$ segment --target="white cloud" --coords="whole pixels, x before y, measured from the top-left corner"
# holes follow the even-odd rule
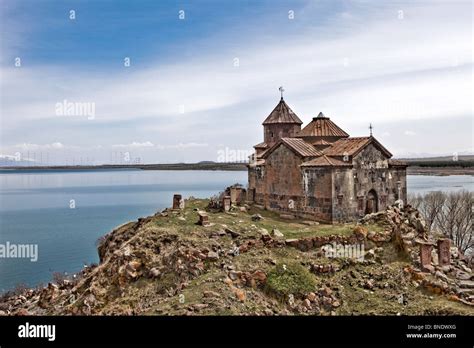
[[[147,147],[152,147],[155,145],[149,141],[147,141],[142,143],[138,142],[133,142],[129,144],[118,144],[111,146],[114,147],[128,147],[132,148]]]
[[[415,136],[416,134],[416,132],[410,130],[406,130],[404,133],[404,135],[411,136]]]
[[[13,147],[19,148],[24,151],[31,150],[44,150],[53,149],[57,150],[60,149],[64,149],[65,147],[62,143],[58,142],[53,142],[55,143],[47,144],[36,144],[28,143],[18,144]]]
[[[113,147],[176,149],[214,145],[236,138],[251,126],[258,127],[278,98],[278,86],[285,85],[285,98],[305,122],[322,111],[347,130],[360,124],[396,122],[405,123],[411,120],[443,118],[450,115],[472,115],[472,52],[471,9],[469,3],[452,5],[447,3],[403,5],[404,19],[398,20],[398,6],[374,7],[355,2],[356,9],[337,14],[324,27],[304,26],[297,36],[254,39],[256,33],[245,34],[229,49],[223,44],[189,60],[177,57],[174,64],[158,65],[143,69],[137,64],[129,74],[78,71],[73,79],[64,79],[70,72],[67,66],[44,66],[40,68],[2,68],[2,126],[5,131],[14,130],[29,122],[67,122],[72,141],[78,142],[85,134],[71,124],[103,126],[136,121],[133,135],[154,141],[118,144]],[[94,121],[73,119],[65,121],[54,115],[54,105],[64,99],[89,101],[96,103],[96,115]],[[201,122],[207,126],[192,131],[214,133],[208,144],[186,143],[171,145],[154,145],[157,141],[140,133],[148,131],[160,132],[160,142],[172,144],[177,135],[189,141],[191,122]],[[317,6],[309,2],[304,11],[314,11]],[[233,67],[234,56],[239,56],[240,67]],[[430,140],[419,144],[429,150]],[[111,144],[124,137],[117,135]],[[225,136],[234,131],[234,137]],[[179,113],[182,105],[185,113]]]

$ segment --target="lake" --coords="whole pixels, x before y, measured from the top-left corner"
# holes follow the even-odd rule
[[[20,283],[33,286],[51,281],[53,272],[67,272],[71,274],[79,271],[86,264],[99,262],[95,243],[99,237],[109,232],[116,226],[143,216],[147,216],[171,206],[173,193],[179,193],[186,197],[206,198],[218,193],[228,186],[238,182],[245,185],[247,181],[247,173],[243,171],[162,171],[124,170],[57,171],[0,171],[0,244],[4,244],[8,241],[15,244],[38,244],[38,261],[32,262],[28,259],[0,258],[0,292],[11,289]],[[424,193],[435,190],[452,191],[463,189],[474,191],[473,176],[453,176],[408,176],[408,189],[410,193]]]

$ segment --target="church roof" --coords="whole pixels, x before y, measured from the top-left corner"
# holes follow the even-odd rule
[[[301,124],[303,123],[295,113],[291,109],[281,97],[281,100],[270,114],[263,123],[263,125],[281,123],[290,123]]]
[[[332,143],[327,141],[323,139],[319,139],[313,142],[311,143],[316,146],[317,145],[323,146],[327,145],[328,146],[332,145]]]
[[[339,127],[321,112],[320,112],[318,116],[313,118],[313,120],[299,132],[298,137],[320,136],[326,136],[349,137],[349,135]]]
[[[268,147],[267,143],[263,142],[261,143],[260,143],[254,146],[254,148],[259,148],[264,149]]]
[[[279,145],[283,144],[285,145],[298,155],[302,157],[317,157],[322,155],[322,152],[317,150],[316,148],[302,139],[298,138],[281,138],[279,142],[269,149],[265,151],[262,155],[263,158],[265,158],[276,149]]]
[[[301,166],[308,167],[317,167],[336,166],[352,166],[351,162],[346,162],[333,158],[323,155],[323,156],[313,159],[302,164]]]
[[[380,150],[388,157],[392,157],[392,155],[382,144],[377,141],[374,137],[370,136],[371,137],[356,137],[346,138],[340,139],[334,142],[332,146],[328,148],[323,150],[323,153],[328,156],[343,156],[347,155],[349,156],[353,156],[357,154],[366,146],[371,143]]]

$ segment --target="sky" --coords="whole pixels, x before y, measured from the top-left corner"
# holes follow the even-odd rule
[[[119,1],[100,0],[90,1],[0,0],[0,156],[50,164],[162,163],[245,160],[254,145],[264,140],[262,122],[280,100],[279,86],[284,86],[284,100],[306,124],[321,111],[352,136],[367,136],[372,123],[374,136],[398,158],[473,153],[473,5],[471,1],[301,1],[265,0]]]

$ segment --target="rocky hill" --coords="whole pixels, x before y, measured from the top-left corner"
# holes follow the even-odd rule
[[[432,263],[420,266],[419,243],[429,244],[424,223],[418,212],[408,206],[402,209],[392,207],[386,211],[365,216],[358,224],[324,225],[308,221],[286,220],[274,213],[250,206],[232,207],[231,212],[204,212],[210,201],[190,198],[186,200],[184,208],[175,210],[167,209],[152,216],[122,225],[101,239],[98,248],[100,259],[99,265],[86,268],[79,276],[72,279],[62,279],[41,289],[28,289],[4,296],[0,301],[0,314],[7,315],[427,315],[474,315],[474,284],[472,271],[456,248],[450,248],[450,265],[439,265],[436,247],[432,252]],[[209,219],[207,226],[197,224],[199,219]]]

